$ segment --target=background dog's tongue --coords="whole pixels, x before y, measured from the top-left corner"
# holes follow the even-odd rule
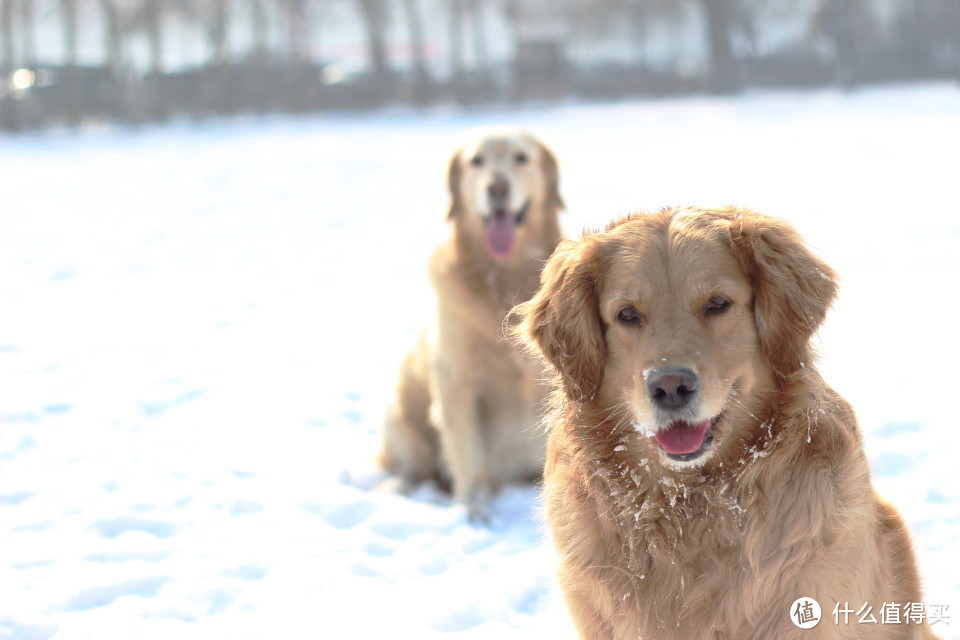
[[[487,247],[491,254],[498,258],[502,258],[509,255],[514,239],[515,223],[512,216],[508,214],[496,213],[490,219],[487,225],[486,232],[486,241]]]
[[[678,454],[694,453],[702,446],[706,431],[710,425],[710,419],[697,424],[682,422],[673,423],[668,429],[655,432],[654,437],[660,445],[667,453]]]

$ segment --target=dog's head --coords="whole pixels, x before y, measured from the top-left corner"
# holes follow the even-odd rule
[[[457,150],[450,159],[448,167],[448,186],[450,193],[449,219],[454,220],[466,234],[481,242],[490,256],[498,260],[507,259],[546,226],[556,227],[556,213],[564,206],[558,191],[558,171],[555,157],[545,145],[528,134],[512,130],[498,130],[479,136],[477,140]]]
[[[562,244],[548,262],[541,276],[541,288],[534,298],[518,307],[520,338],[556,368],[568,399],[613,415],[647,434],[667,463],[676,467],[703,463],[718,448],[731,430],[757,426],[755,400],[811,362],[809,340],[823,320],[836,291],[833,271],[805,248],[797,232],[783,221],[749,211],[730,208],[719,210],[666,210],[656,214],[630,216],[609,226],[606,231]]]

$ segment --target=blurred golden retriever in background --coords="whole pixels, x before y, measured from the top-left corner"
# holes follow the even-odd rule
[[[492,131],[453,153],[448,169],[450,237],[430,259],[429,272],[437,303],[435,318],[404,362],[394,403],[385,423],[381,465],[400,474],[408,486],[429,478],[452,487],[456,500],[467,505],[472,520],[486,520],[489,499],[504,483],[540,477],[543,467],[545,435],[538,427],[538,406],[544,394],[538,365],[528,356],[516,353],[503,335],[504,320],[512,306],[530,298],[537,289],[541,268],[561,239],[557,213],[564,207],[558,191],[558,166],[552,153],[532,136],[513,130]]]
[[[549,527],[559,555],[559,580],[572,617],[583,639],[778,640],[789,638],[932,638],[927,624],[857,624],[834,624],[834,605],[869,606],[878,621],[883,604],[923,602],[908,531],[898,513],[874,493],[856,419],[846,402],[821,379],[813,365],[809,340],[823,320],[836,292],[834,272],[805,248],[798,234],[785,221],[730,207],[719,210],[674,209],[626,217],[601,232],[562,244],[547,264],[538,295],[517,309],[519,338],[550,363],[559,377],[544,477]],[[822,619],[812,631],[796,627],[795,601],[802,597],[819,601]]]

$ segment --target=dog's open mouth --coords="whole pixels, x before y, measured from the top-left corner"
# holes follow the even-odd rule
[[[506,258],[510,253],[514,245],[516,227],[524,223],[526,214],[529,207],[529,200],[527,200],[516,213],[511,214],[507,209],[496,209],[491,215],[484,217],[486,248],[495,258]]]
[[[684,421],[675,421],[669,424],[667,428],[656,431],[653,436],[667,457],[676,461],[690,461],[698,458],[711,448],[713,441],[713,429],[722,417],[722,413],[713,418],[696,423],[691,423]]]

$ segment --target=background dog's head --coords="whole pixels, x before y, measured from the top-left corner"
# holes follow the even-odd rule
[[[703,463],[738,423],[756,425],[756,400],[810,362],[809,340],[824,318],[836,290],[833,271],[805,248],[799,235],[786,222],[750,211],[729,208],[720,210],[666,210],[656,214],[630,216],[609,226],[606,231],[564,243],[549,260],[541,276],[542,287],[533,299],[517,307],[520,337],[556,369],[567,397],[582,405],[589,404],[650,435],[664,459],[674,466]]]
[[[450,195],[449,219],[454,220],[464,233],[482,243],[489,255],[498,260],[508,259],[520,247],[534,239],[548,226],[551,233],[557,228],[556,215],[564,206],[558,190],[559,177],[556,159],[545,145],[528,134],[514,130],[498,130],[482,134],[473,142],[457,150],[449,160],[447,181]]]

